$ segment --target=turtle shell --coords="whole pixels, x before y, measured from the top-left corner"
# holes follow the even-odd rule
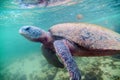
[[[79,46],[86,48],[90,50],[113,50],[117,51],[115,50],[120,50],[120,34],[117,33],[113,31],[97,25],[85,23],[61,23],[63,24],[59,24],[52,26],[54,27],[51,27],[49,31],[50,31],[53,36],[63,37],[64,38],[75,43]]]

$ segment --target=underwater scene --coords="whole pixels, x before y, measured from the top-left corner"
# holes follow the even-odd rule
[[[70,57],[71,63],[71,65],[73,61],[73,66],[70,66],[64,61],[64,56],[60,56],[63,60],[60,60],[59,56],[59,55],[55,56],[54,58],[58,58],[55,60],[53,58],[53,56],[49,56],[49,54],[54,54],[54,53],[51,48],[49,51],[45,50],[42,49],[42,43],[38,42],[33,42],[25,38],[19,33],[22,26],[36,26],[48,32],[49,29],[53,26],[57,24],[68,23],[86,23],[98,25],[104,27],[120,34],[120,0],[0,0],[0,80],[120,80],[120,48],[117,49],[119,49],[116,55],[108,56],[95,56],[91,57],[85,56],[74,56]],[[55,49],[57,52],[62,51],[58,48],[62,46],[63,52],[65,50],[69,53],[71,52],[66,47],[67,45],[56,45],[59,43],[54,43]],[[68,73],[72,73],[72,71],[77,74],[78,71],[73,70],[78,68],[80,71],[81,79],[76,77],[79,77]],[[63,65],[62,61],[66,67],[62,68],[56,67],[53,64],[60,66],[56,64],[58,59],[58,61],[60,61],[61,65]],[[78,35],[71,35],[72,39],[73,38]],[[120,47],[120,42],[118,42],[117,43],[118,47]],[[108,52],[115,51],[115,50],[113,48]],[[54,32],[58,30],[60,29],[58,28],[52,31]],[[71,76],[73,76],[77,78],[70,79]],[[48,60],[52,60],[52,62],[52,64],[50,63]],[[99,32],[99,28],[95,30],[98,30],[95,32]],[[48,53],[48,54],[44,54],[43,51]],[[46,46],[48,47],[52,45],[51,44]],[[66,57],[69,58],[68,56],[72,56],[70,54]],[[56,38],[60,38],[57,35]],[[120,41],[120,36],[118,40],[119,41]],[[77,32],[77,30],[72,30]],[[72,41],[74,42],[72,43],[76,42],[78,41]],[[46,55],[47,59],[44,57]],[[79,47],[78,45],[77,43],[77,47]],[[102,46],[101,51],[103,48]],[[111,32],[110,35],[112,34]]]

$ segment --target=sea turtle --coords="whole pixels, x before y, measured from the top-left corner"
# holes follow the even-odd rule
[[[102,27],[97,25],[85,23],[62,23],[60,24],[54,25],[54,26],[50,28],[48,32],[45,31],[37,27],[33,26],[22,26],[24,27],[20,28],[19,33],[28,39],[35,42],[39,42],[43,44],[43,53],[47,60],[52,64],[57,67],[63,68],[65,66],[67,69],[70,75],[70,80],[81,80],[81,74],[73,57],[71,56],[104,56],[116,54],[118,52],[120,52],[120,36],[119,34],[115,32]]]

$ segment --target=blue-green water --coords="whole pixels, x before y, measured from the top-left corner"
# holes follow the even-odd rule
[[[18,31],[21,26],[28,25],[32,25],[40,27],[46,30],[47,30],[53,25],[58,23],[71,22],[84,22],[97,24],[108,28],[120,33],[120,0],[81,0],[83,1],[77,4],[66,6],[45,7],[25,8],[25,9],[20,7],[19,5],[15,3],[17,1],[9,0],[0,0],[0,65],[1,67],[0,68],[4,68],[2,66],[3,65],[14,62],[15,59],[28,55],[38,53],[39,55],[40,51],[40,43],[34,43],[27,40],[20,35],[19,35]],[[80,14],[83,16],[82,19],[77,19],[76,15],[77,16],[78,15]],[[41,53],[40,55],[42,55]]]

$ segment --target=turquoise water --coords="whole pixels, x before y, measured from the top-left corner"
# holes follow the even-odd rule
[[[17,1],[9,0],[0,0],[0,42],[0,68],[2,69],[4,68],[3,65],[10,64],[14,62],[17,58],[21,58],[28,55],[32,54],[36,54],[43,55],[41,54],[40,53],[40,45],[42,44],[31,42],[27,40],[20,35],[19,35],[18,31],[20,27],[26,25],[30,25],[37,26],[43,29],[47,30],[53,25],[58,23],[71,22],[84,22],[97,24],[113,30],[119,33],[120,33],[120,0],[82,0],[80,3],[72,5],[66,6],[65,6],[46,7],[42,7],[26,8],[22,8],[15,2]],[[80,19],[77,18],[77,15],[80,15],[78,14],[82,15],[82,18]]]

